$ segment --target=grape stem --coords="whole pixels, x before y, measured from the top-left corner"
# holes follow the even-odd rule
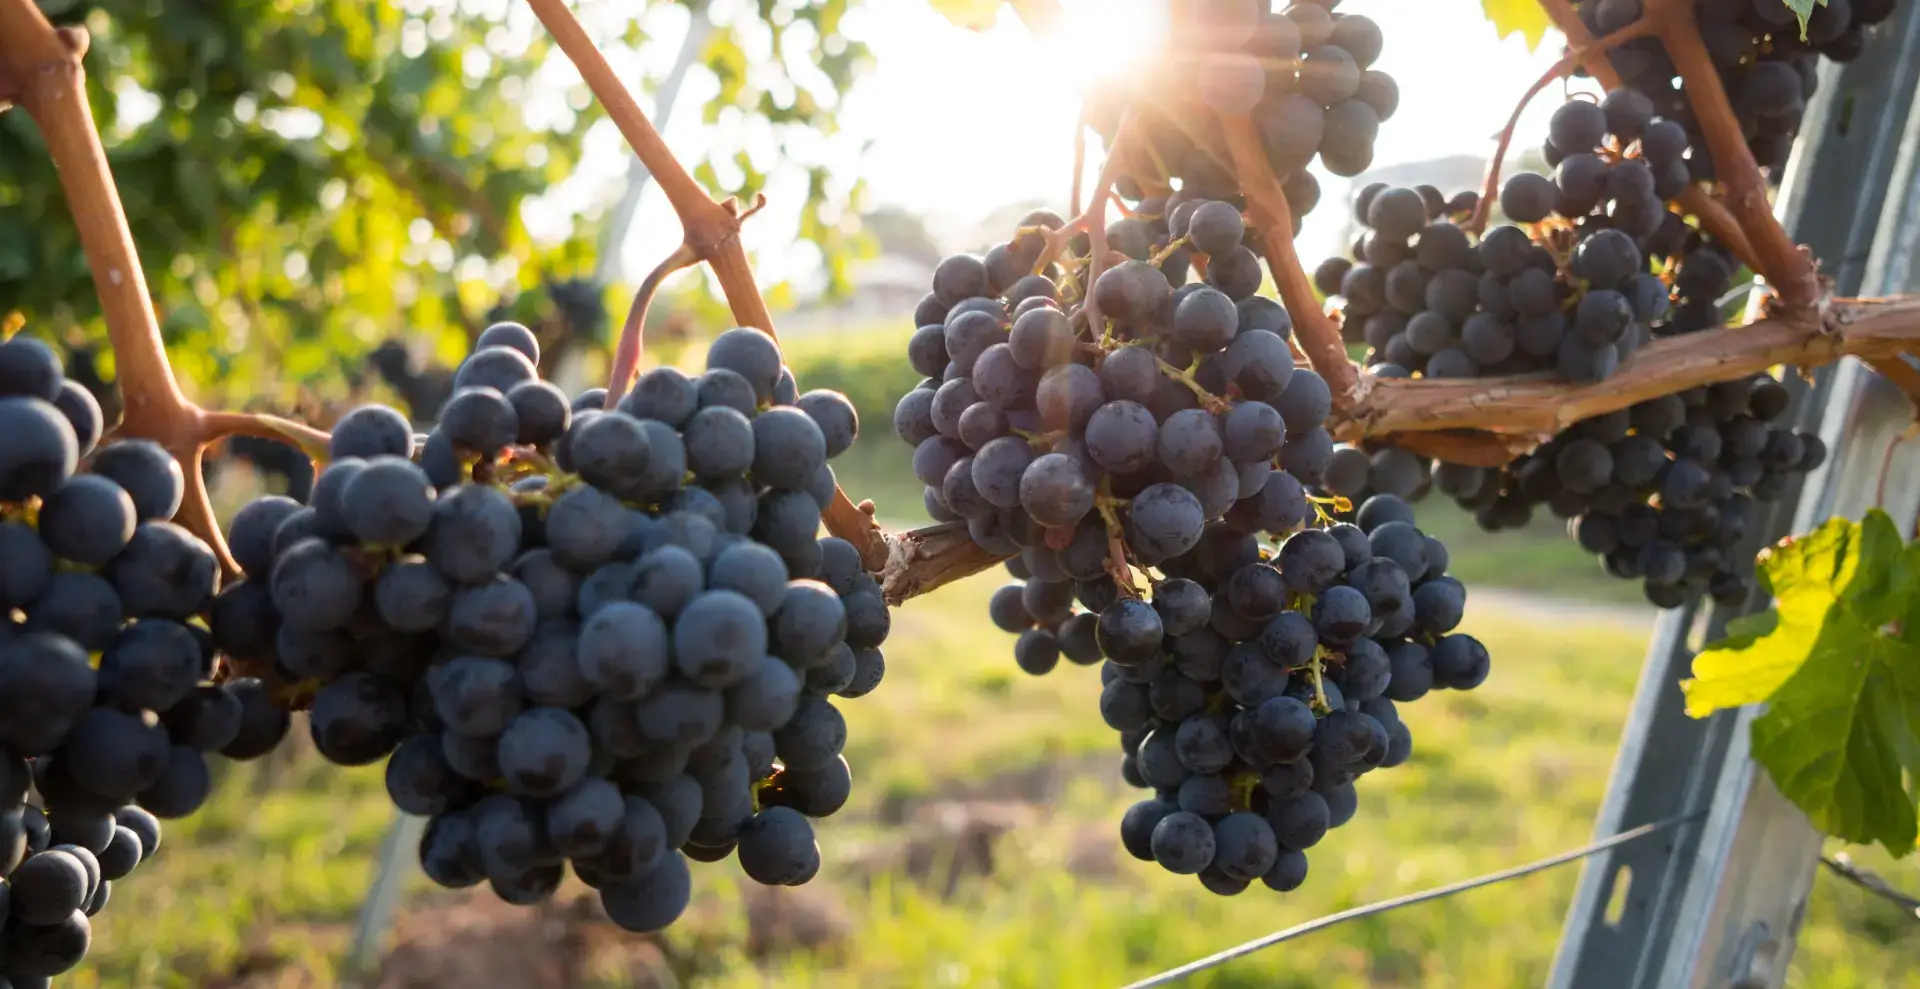
[[[537,472],[556,477],[563,473],[551,459],[532,446],[515,446],[508,449],[509,458],[514,462],[526,464]]]
[[[1308,664],[1313,693],[1311,706],[1315,714],[1324,715],[1331,712],[1331,706],[1325,691],[1324,676],[1324,665],[1325,647],[1317,647],[1314,655]]]
[[[606,390],[605,409],[615,409],[636,376],[644,348],[643,333],[646,316],[652,300],[662,282],[673,273],[698,263],[699,255],[684,241],[647,274],[637,289],[619,338]]]
[[[1156,356],[1156,363],[1163,374],[1187,387],[1196,397],[1207,411],[1216,415],[1225,414],[1231,407],[1231,402],[1211,392],[1196,380],[1191,370],[1179,368]]]
[[[1404,445],[1407,435],[1438,430],[1478,430],[1482,439],[1515,441],[1523,446],[1559,432],[1577,422],[1697,386],[1748,377],[1780,365],[1817,367],[1847,356],[1880,363],[1900,362],[1900,355],[1920,353],[1920,298],[1903,297],[1886,299],[1834,299],[1818,309],[1785,310],[1752,323],[1655,340],[1605,382],[1578,385],[1543,374],[1474,379],[1373,379],[1365,399],[1348,414],[1329,421],[1336,438],[1350,442],[1388,437]]]
[[[1220,120],[1234,168],[1265,251],[1267,264],[1274,278],[1301,345],[1312,366],[1329,386],[1335,413],[1351,409],[1361,397],[1362,382],[1358,369],[1349,357],[1338,326],[1329,318],[1303,269],[1293,243],[1293,217],[1281,185],[1270,164],[1252,120],[1245,116],[1222,116]]]
[[[1685,213],[1694,216],[1702,229],[1714,237],[1717,242],[1724,246],[1743,264],[1751,270],[1758,270],[1754,260],[1753,248],[1745,233],[1722,202],[1714,196],[1710,188],[1703,183],[1691,183],[1675,200]]]
[[[1121,173],[1124,151],[1133,139],[1133,128],[1129,126],[1132,116],[1130,111],[1117,128],[1099,177],[1094,201],[1082,212],[1078,207],[1080,195],[1079,172],[1081,164],[1077,162],[1073,196],[1074,216],[1058,229],[1041,229],[1046,238],[1046,243],[1032,270],[1034,274],[1043,274],[1048,267],[1061,259],[1075,234],[1086,230],[1092,240],[1097,230],[1097,242],[1104,251],[1105,206],[1113,185]],[[1084,154],[1084,140],[1080,140],[1077,154]],[[1024,233],[1033,228],[1021,228],[1019,233]],[[1079,259],[1086,264],[1090,259]],[[1085,128],[1081,127],[1083,138]]]
[[[1167,247],[1151,257],[1149,262],[1157,267],[1190,242],[1187,236],[1183,235],[1170,241]]]
[[[1089,237],[1089,262],[1083,279],[1084,289],[1082,308],[1087,324],[1092,327],[1102,326],[1094,285],[1101,272],[1107,253],[1105,209],[1119,175],[1121,165],[1133,131],[1137,127],[1136,112],[1130,107],[1123,115],[1096,184],[1087,210],[1060,232],[1063,244],[1070,235],[1066,230],[1077,227],[1085,229]]]
[[[1467,229],[1476,235],[1484,231],[1499,193],[1502,164],[1509,151],[1515,130],[1526,108],[1538,94],[1554,81],[1565,78],[1596,54],[1601,54],[1627,41],[1653,34],[1658,29],[1650,19],[1644,16],[1597,41],[1588,41],[1573,46],[1525,91],[1514,108],[1504,128],[1499,132],[1495,150],[1489,162],[1478,203]]]
[[[1030,448],[1050,452],[1057,449],[1062,441],[1068,438],[1068,432],[1064,430],[1049,430],[1031,431],[1009,426],[1010,433],[1026,441]]]
[[[1353,511],[1352,501],[1344,496],[1309,496],[1308,501],[1315,511],[1317,519],[1323,527],[1332,525],[1339,520],[1338,516]]]
[[[331,438],[327,432],[290,419],[263,413],[216,411],[204,411],[200,412],[202,428],[211,437],[244,436],[280,442],[295,446],[313,460],[326,460]],[[121,429],[125,431],[127,425],[123,422]]]
[[[1751,242],[1760,269],[1788,307],[1801,308],[1817,305],[1822,289],[1810,255],[1797,246],[1776,219],[1767,196],[1766,185],[1736,117],[1734,109],[1702,39],[1691,1],[1650,0],[1643,18],[1657,21],[1662,41],[1682,79],[1684,92],[1705,136],[1724,189],[1723,200]]]
[[[1800,255],[1766,205],[1764,187],[1710,59],[1706,54],[1689,2],[1649,0],[1640,20],[1654,23],[1670,57],[1681,70],[1684,87],[1693,106],[1730,193],[1735,188],[1734,174],[1739,160],[1744,159],[1745,171],[1740,187],[1760,190],[1760,207],[1756,210],[1750,205],[1739,215],[1701,183],[1689,186],[1676,201],[1699,221],[1701,226],[1732,251],[1745,264],[1777,285],[1784,281],[1768,268],[1778,262],[1779,244],[1785,244],[1789,255]],[[1575,49],[1590,49],[1594,39],[1568,0],[1538,0],[1551,19]],[[1618,89],[1624,82],[1607,58],[1593,59],[1587,70],[1608,90]],[[1723,142],[1731,135],[1739,150],[1738,159],[1722,158],[1715,136]],[[1692,57],[1685,59],[1676,46],[1677,35],[1691,35]],[[1704,106],[1696,98],[1696,86],[1710,83],[1712,88]],[[1754,241],[1765,239],[1775,244],[1766,257],[1755,250]],[[1802,255],[1802,262],[1789,261],[1789,269],[1804,263],[1811,278],[1811,261]]]
[[[1129,597],[1138,598],[1140,594],[1127,561],[1125,542],[1125,529],[1118,516],[1118,509],[1128,504],[1127,500],[1113,497],[1111,493],[1110,478],[1102,480],[1099,492],[1095,499],[1095,507],[1103,519],[1108,539],[1108,552],[1106,560],[1106,570],[1122,593]]]
[[[991,568],[1007,558],[984,549],[974,542],[965,522],[937,524],[898,534],[889,541],[890,556],[879,573],[883,594],[890,605],[896,605]]]
[[[759,205],[743,213],[736,199],[717,201],[707,194],[675,156],[567,5],[565,0],[526,0],[529,6],[586,82],[596,98],[670,202],[683,227],[683,244],[715,273],[737,324],[759,328],[778,338],[771,316],[759,291],[739,235],[741,224]],[[837,485],[833,499],[823,514],[829,532],[854,544],[868,570],[880,571],[893,556],[888,533],[875,521],[873,513],[855,505]],[[30,0],[5,0],[10,3],[26,3]]]

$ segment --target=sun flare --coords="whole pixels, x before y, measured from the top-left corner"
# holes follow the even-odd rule
[[[1063,0],[1061,20],[1036,41],[1043,56],[1042,79],[1065,90],[1080,91],[1132,74],[1163,44],[1168,30],[1167,5],[1159,0]]]

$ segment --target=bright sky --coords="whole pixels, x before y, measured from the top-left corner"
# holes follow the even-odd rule
[[[1043,199],[1064,211],[1071,182],[1073,136],[1082,85],[1099,83],[1090,71],[1125,72],[1127,56],[1148,46],[1164,27],[1163,0],[1062,0],[1069,20],[1057,37],[1039,42],[1008,12],[992,30],[976,34],[951,25],[920,0],[870,0],[845,19],[844,31],[871,46],[876,66],[855,84],[840,115],[844,134],[802,150],[831,162],[840,176],[866,179],[870,203],[895,205],[922,214],[949,249],[978,249],[958,239],[985,215],[1012,202]],[[1384,125],[1376,146],[1375,167],[1464,153],[1487,154],[1520,93],[1549,66],[1559,49],[1557,35],[1535,54],[1516,36],[1498,41],[1477,0],[1346,0],[1339,11],[1369,15],[1383,26],[1387,44],[1378,65],[1401,83],[1400,111]],[[777,207],[800,197],[799,177],[777,174],[770,193],[776,205],[748,226],[747,239],[766,282],[807,277],[818,256],[796,245],[797,214]],[[648,192],[624,256],[630,276],[644,270],[678,243],[677,225],[661,196]],[[680,94],[666,137],[683,157],[699,153],[709,134],[700,123],[701,106],[714,92],[712,81],[696,70]],[[1317,258],[1333,251],[1349,182],[1322,173],[1323,201],[1298,241],[1302,257]],[[682,8],[669,7],[647,18],[651,39],[640,60],[655,79],[667,71],[686,29]],[[1515,147],[1539,142],[1556,90],[1547,91],[1525,118]],[[621,167],[616,149],[602,148],[582,169],[611,180]],[[741,0],[717,0],[714,17],[725,22],[747,7]],[[779,152],[769,144],[761,149],[773,163]]]

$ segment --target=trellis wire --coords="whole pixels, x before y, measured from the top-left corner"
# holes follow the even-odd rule
[[[1854,865],[1845,852],[1829,857],[1822,856],[1822,864],[1837,876],[1898,907],[1911,920],[1920,921],[1920,899],[1900,891],[1874,872]]]
[[[1149,989],[1170,984],[1272,946],[1349,921],[1377,915],[1403,907],[1431,901],[1526,876],[1580,860],[1606,850],[1702,819],[1703,813],[1693,812],[1644,825],[1547,858],[1474,878],[1341,911],[1258,938],[1123,987],[1127,989]]]

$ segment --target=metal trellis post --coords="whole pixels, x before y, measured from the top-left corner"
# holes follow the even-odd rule
[[[629,164],[622,196],[613,211],[601,237],[595,279],[603,287],[619,279],[623,271],[624,248],[638,209],[641,198],[651,179],[651,173],[637,155],[629,153]],[[674,63],[655,94],[654,123],[659,132],[665,133],[684,81],[712,34],[714,26],[708,15],[708,3],[702,0],[689,6],[689,25]]]
[[[624,270],[625,246],[633,227],[641,200],[652,179],[650,172],[637,155],[629,152],[625,182],[620,199],[613,208],[599,240],[594,285],[602,291],[621,277]],[[655,92],[653,123],[662,134],[666,132],[683,85],[695,62],[712,36],[715,25],[709,16],[707,0],[699,0],[689,7],[689,23],[672,67]],[[585,386],[586,355],[578,349],[568,349],[560,367],[553,370],[552,379],[571,393]]]
[[[1687,718],[1679,686],[1700,643],[1719,637],[1730,618],[1768,606],[1757,596],[1740,609],[1684,607],[1664,614],[1657,628],[1597,824],[1598,834],[1609,834],[1697,807],[1706,820],[1663,841],[1630,844],[1589,860],[1575,894],[1549,984],[1554,989],[1773,989],[1783,985],[1816,870],[1822,837],[1749,757],[1749,729],[1758,709],[1727,711],[1701,721]],[[1811,248],[1840,295],[1884,294],[1914,289],[1915,214],[1920,212],[1920,119],[1909,118],[1920,83],[1920,7],[1904,4],[1897,16],[1874,31],[1862,56],[1847,65],[1824,65],[1780,199],[1785,223],[1797,241]],[[1857,362],[1849,360],[1819,372],[1811,386],[1799,385],[1792,415],[1801,429],[1817,429],[1832,451],[1827,463],[1759,519],[1757,545],[1812,527],[1832,515],[1858,518],[1884,490],[1895,518],[1911,518],[1920,504],[1920,442],[1896,452],[1886,485],[1879,484],[1888,449],[1912,419],[1905,396]]]

